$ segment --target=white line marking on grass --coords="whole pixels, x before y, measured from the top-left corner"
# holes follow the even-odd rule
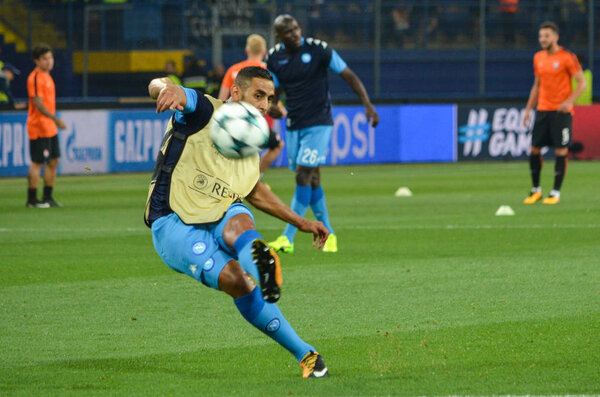
[[[557,229],[595,229],[600,228],[600,224],[555,224],[549,225],[534,224],[530,225],[390,225],[386,226],[364,225],[356,225],[338,226],[339,229],[360,230],[458,230],[504,229],[542,229],[546,228]],[[117,232],[140,233],[150,232],[149,228],[141,227],[120,228],[116,227],[114,228],[48,228],[44,230],[60,233],[113,233]],[[0,228],[0,233],[26,232],[27,233],[43,231],[41,228]],[[280,230],[282,226],[268,226],[256,228],[258,230]]]

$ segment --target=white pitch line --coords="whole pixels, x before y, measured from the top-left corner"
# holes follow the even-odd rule
[[[558,229],[595,229],[600,228],[600,224],[555,224],[549,225],[531,224],[529,225],[390,225],[386,226],[364,225],[337,226],[337,229],[362,230],[470,230],[493,229],[543,229],[547,228]],[[43,230],[40,228],[0,228],[0,233],[29,232],[50,231],[58,233],[113,233],[117,232],[138,233],[150,233],[149,228],[125,228],[121,229],[117,228],[50,228]],[[280,230],[281,226],[270,226],[268,227],[258,227],[257,230]]]

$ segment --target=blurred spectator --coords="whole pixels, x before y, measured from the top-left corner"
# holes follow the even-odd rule
[[[10,89],[10,83],[15,77],[20,75],[20,71],[14,66],[9,63],[4,63],[0,72],[0,109],[25,109],[28,105],[25,103],[15,103],[13,95]]]
[[[167,60],[165,64],[164,71],[165,75],[175,84],[178,85],[182,85],[181,79],[180,78],[177,73],[177,70],[175,61],[171,60]]]
[[[406,36],[410,33],[411,24],[410,23],[410,15],[412,11],[412,7],[404,5],[402,1],[401,4],[392,10],[392,15],[394,34],[394,40],[396,45],[401,48],[404,47],[405,41]]]
[[[199,90],[204,93],[206,92],[208,83],[208,75],[204,68],[205,63],[204,61],[200,61],[193,55],[186,55],[184,58],[184,67],[182,77],[183,86],[187,88],[191,88]]]
[[[207,87],[206,93],[216,98],[220,97],[219,96],[219,91],[221,82],[225,74],[225,66],[221,63],[217,63],[213,68],[213,69],[208,72],[208,76]]]
[[[592,86],[593,82],[593,77],[592,72],[589,68],[587,64],[585,55],[580,53],[576,55],[581,65],[583,71],[583,75],[587,85],[585,89],[579,97],[575,100],[574,105],[591,105],[593,102],[592,98],[593,92]],[[574,92],[576,90],[577,84],[576,80],[573,77],[572,82],[572,88]]]
[[[516,15],[518,10],[518,6],[519,0],[500,0],[500,5],[501,21],[503,37],[505,44],[514,44],[515,42],[516,19]]]

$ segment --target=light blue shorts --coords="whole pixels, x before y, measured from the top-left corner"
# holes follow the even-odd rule
[[[154,247],[161,258],[169,267],[178,272],[186,274],[208,286],[218,290],[218,279],[221,272],[227,263],[232,260],[237,259],[237,255],[228,248],[224,242],[222,237],[225,226],[231,217],[243,213],[247,214],[254,219],[249,209],[244,204],[236,203],[230,206],[222,220],[217,223],[205,225],[187,225],[174,213],[161,217],[152,223],[152,232]]]
[[[286,143],[289,166],[290,169],[295,171],[297,165],[314,168],[325,162],[332,132],[333,126],[329,125],[319,125],[297,130],[288,130],[286,133]]]

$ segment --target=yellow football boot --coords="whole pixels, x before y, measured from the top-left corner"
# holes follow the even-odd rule
[[[542,204],[553,205],[558,204],[560,200],[560,196],[555,195],[551,195],[544,199],[543,198]]]
[[[533,204],[540,200],[542,198],[542,194],[541,191],[532,191],[530,195],[522,202],[525,204]]]
[[[323,252],[331,252],[333,253],[338,251],[337,244],[337,238],[335,234],[330,234],[324,245],[322,249]]]
[[[311,351],[305,355],[300,362],[303,369],[303,378],[320,378],[328,376],[328,370],[321,355],[316,352]]]
[[[293,253],[294,251],[294,244],[290,242],[287,236],[283,235],[281,235],[274,241],[268,243],[268,245],[276,251],[278,252],[289,253]]]

